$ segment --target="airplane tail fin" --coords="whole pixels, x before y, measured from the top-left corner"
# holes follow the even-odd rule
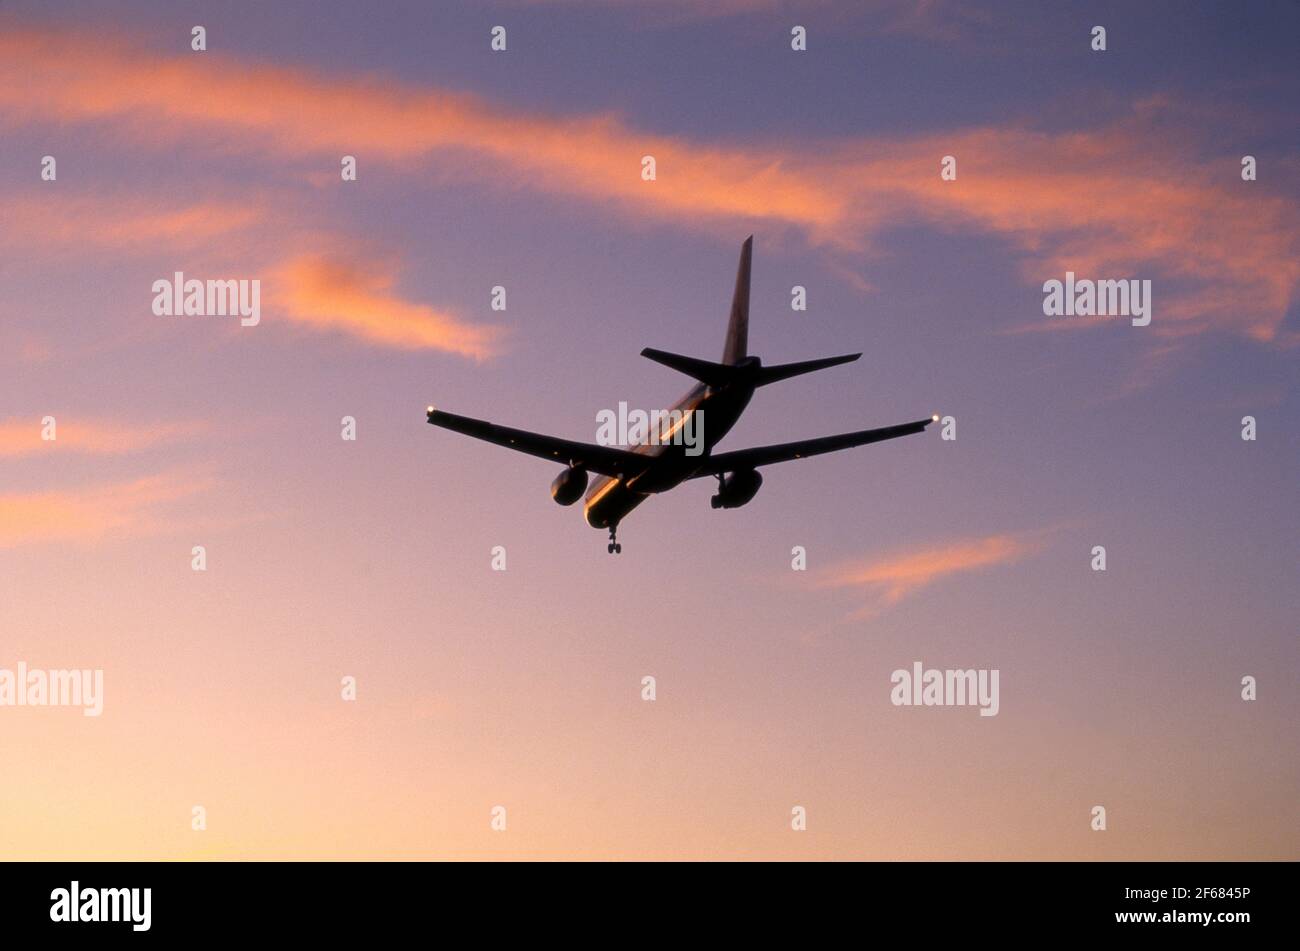
[[[740,256],[722,361],[725,365],[736,365],[747,356],[747,346],[752,250],[753,238],[751,234],[743,243]]]
[[[643,356],[690,376],[714,388],[736,382],[758,387],[822,369],[857,360],[860,353],[764,367],[758,357],[750,357],[747,352],[748,325],[753,236],[751,234],[742,245],[722,362],[718,363],[650,348],[641,351]]]

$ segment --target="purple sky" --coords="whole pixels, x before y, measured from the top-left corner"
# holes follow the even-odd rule
[[[16,858],[354,857],[1297,858],[1296,351],[1300,238],[1295,4],[998,4],[976,17],[954,4],[523,1],[497,4],[73,4],[7,3],[0,25],[0,633],[0,667],[104,668],[105,713],[0,706],[0,736],[13,759],[0,856]],[[636,355],[645,346],[718,359],[740,241],[755,234],[750,349],[771,363],[863,350],[860,362],[761,390],[724,450],[951,414],[958,439],[927,434],[771,468],[748,507],[714,512],[706,479],[649,501],[620,527],[623,555],[547,494],[554,466],[426,426],[424,405],[569,438],[592,441],[600,408],[670,406],[688,381]],[[1000,713],[892,707],[889,674],[913,663],[1001,670]],[[1064,274],[1153,281],[1152,325],[1043,316],[1041,284]],[[262,281],[262,322],[154,316],[151,283],[174,273]],[[508,51],[488,50],[494,24],[508,27]],[[343,154],[357,156],[358,181],[339,180]],[[790,50],[792,25],[808,27],[808,51]],[[207,27],[207,52],[190,51],[192,25]],[[808,288],[808,312],[790,310],[794,284]],[[808,832],[790,830],[792,806],[807,807]],[[208,571],[191,571],[191,546],[207,547]],[[1107,806],[1107,832],[1088,829],[1095,804]],[[488,827],[496,804],[510,811],[506,833]],[[1093,545],[1107,547],[1107,572],[1089,569]],[[1241,180],[1241,156],[1257,157],[1258,181]],[[507,287],[507,311],[488,308],[493,285]],[[1107,27],[1108,50],[1088,49],[1095,24]],[[645,153],[657,156],[657,181],[639,179]],[[357,701],[339,699],[343,676],[357,677]],[[208,830],[190,829],[193,805],[208,809]],[[57,181],[40,180],[44,155],[57,157]],[[1259,699],[1240,699],[1245,675],[1258,677]],[[340,439],[341,417],[356,417],[357,441]],[[938,175],[945,154],[957,157],[956,182]],[[791,571],[792,547],[806,548],[808,571]],[[59,440],[40,439],[44,416],[57,418]]]

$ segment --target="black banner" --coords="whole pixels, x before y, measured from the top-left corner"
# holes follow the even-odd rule
[[[0,904],[6,934],[131,941],[197,937],[399,935],[426,928],[430,934],[516,935],[535,938],[580,933],[668,938],[678,927],[766,937],[779,933],[878,935],[909,932],[921,937],[995,938],[1005,935],[1125,936],[1174,942],[1240,940],[1291,929],[1294,863],[1036,863],[638,864],[232,863],[18,863],[2,866],[5,883]]]

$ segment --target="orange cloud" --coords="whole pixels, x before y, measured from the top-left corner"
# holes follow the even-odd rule
[[[83,489],[0,495],[0,548],[51,542],[94,542],[108,536],[135,535],[165,530],[170,523],[161,510],[166,504],[209,488],[212,480],[178,472],[155,475],[127,482]]]
[[[882,558],[844,563],[828,569],[813,582],[820,588],[862,588],[871,594],[874,608],[888,607],[947,576],[1015,562],[1039,549],[1039,543],[1026,535],[1000,534],[958,541],[896,553]]]
[[[287,262],[273,278],[275,309],[288,319],[318,329],[342,331],[377,344],[405,349],[436,349],[480,359],[493,355],[502,332],[501,328],[469,325],[446,312],[405,300],[391,292],[395,276],[379,262],[347,262],[325,256],[304,255]]]
[[[1240,180],[1234,158],[1207,169],[1174,156],[1165,141],[1170,133],[1154,131],[1163,102],[1140,104],[1131,116],[1109,128],[1090,132],[1052,135],[1024,130],[985,131],[931,139],[929,153],[956,155],[959,165],[958,181],[942,183],[937,176],[913,176],[895,183],[932,222],[997,232],[1026,255],[1021,271],[1033,285],[1073,270],[1081,278],[1152,278],[1154,310],[1151,332],[1175,339],[1212,329],[1239,333],[1261,342],[1296,343],[1282,337],[1282,325],[1300,275],[1300,210],[1294,200],[1264,191]],[[1076,330],[1068,318],[1030,322],[1024,329]]]
[[[160,59],[104,40],[14,27],[0,34],[0,113],[17,122],[109,120],[132,131],[135,144],[173,144],[191,137],[196,127],[224,148],[268,152],[300,163],[304,153],[365,155],[368,160],[408,161],[438,153],[460,153],[459,166],[494,181],[602,200],[616,199],[678,215],[697,214],[797,222],[830,229],[841,211],[842,199],[814,176],[788,170],[784,152],[749,148],[709,149],[628,129],[614,117],[536,118],[497,107],[473,96],[426,90],[378,80],[329,79],[306,71],[260,66],[211,54]],[[644,154],[656,156],[659,180],[642,182],[640,162]]]
[[[23,331],[16,327],[11,327],[8,332],[11,338],[9,352],[0,356],[0,362],[10,362],[30,366],[38,365],[49,361],[55,352],[48,340],[38,335]]]
[[[41,417],[8,417],[0,420],[0,457],[14,457],[59,452],[74,452],[92,454],[125,454],[171,439],[192,435],[202,427],[195,423],[168,423],[141,425],[53,413],[55,440],[43,439],[44,424]]]
[[[249,227],[263,219],[263,212],[254,205],[236,206],[228,202],[190,201],[173,206],[163,199],[120,194],[116,195],[71,193],[52,187],[42,196],[5,196],[5,228],[0,230],[0,247],[78,247],[86,245],[117,249],[148,245],[192,247]]]
[[[344,153],[405,165],[437,157],[436,174],[462,174],[492,187],[526,188],[730,233],[762,223],[799,230],[811,241],[847,255],[867,249],[888,228],[922,222],[935,227],[996,235],[1023,254],[1025,280],[1034,285],[1072,270],[1081,276],[1152,278],[1155,310],[1149,335],[1179,338],[1215,329],[1265,342],[1295,344],[1282,325],[1300,274],[1300,218],[1294,201],[1238,178],[1235,155],[1203,163],[1180,137],[1165,103],[1149,101],[1112,126],[1083,131],[1047,133],[1011,126],[918,136],[811,142],[804,148],[758,143],[711,144],[637,130],[613,116],[543,116],[512,111],[476,97],[372,78],[331,78],[307,70],[263,66],[213,54],[158,57],[114,42],[15,27],[0,35],[0,118],[11,122],[111,122],[139,145],[172,146],[195,140],[278,158],[298,168],[306,155],[333,162]],[[946,154],[958,158],[958,180],[940,181],[938,160]],[[641,180],[641,157],[656,157],[657,181]],[[354,314],[335,319],[338,325],[373,327]]]

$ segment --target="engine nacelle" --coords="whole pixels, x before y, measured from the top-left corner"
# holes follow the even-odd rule
[[[711,507],[716,508],[734,508],[746,505],[755,495],[763,482],[761,474],[754,470],[744,470],[724,475],[720,482],[718,493],[711,498]]]
[[[561,505],[571,505],[581,498],[588,484],[588,474],[585,469],[569,467],[562,471],[554,480],[551,485],[551,493],[554,500]]]

